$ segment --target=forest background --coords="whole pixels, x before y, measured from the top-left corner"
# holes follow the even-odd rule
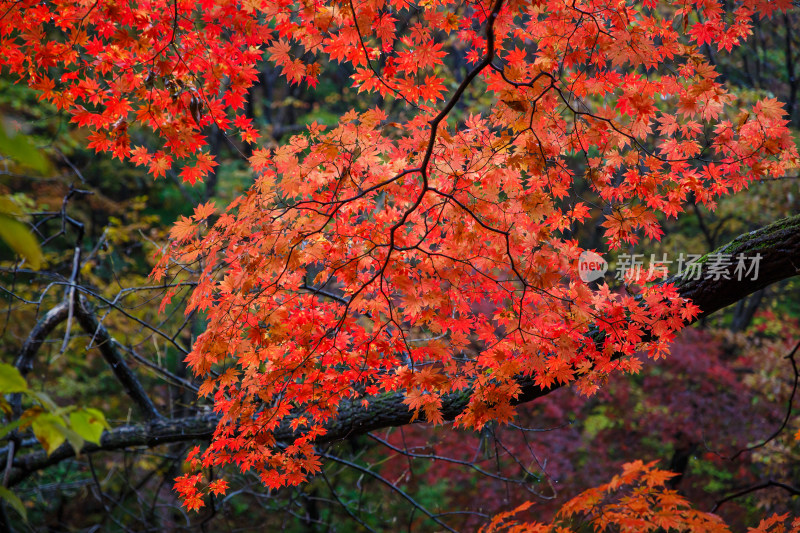
[[[22,369],[28,385],[14,384],[15,375],[0,379],[8,395],[0,465],[10,458],[3,477],[2,529],[21,531],[363,531],[471,530],[528,500],[536,502],[527,512],[545,522],[571,497],[611,479],[625,463],[638,458],[679,474],[666,482],[701,510],[716,512],[737,529],[754,525],[771,513],[798,513],[800,452],[793,435],[800,429],[794,405],[798,374],[794,356],[800,335],[800,284],[795,277],[764,288],[681,332],[667,358],[646,362],[637,375],[614,375],[590,397],[566,386],[520,407],[513,424],[489,423],[476,432],[444,425],[411,424],[348,437],[318,447],[323,471],[306,484],[269,490],[256,475],[205,469],[211,483],[222,475],[229,485],[225,496],[207,496],[199,512],[188,512],[173,488],[174,479],[191,471],[183,463],[192,447],[210,438],[211,400],[197,397],[201,385],[184,360],[206,325],[200,312],[183,315],[194,281],[191,270],[167,283],[149,278],[175,222],[193,214],[198,204],[228,205],[254,184],[253,145],[210,126],[204,130],[217,163],[200,183],[190,184],[176,170],[166,170],[157,180],[145,169],[88,148],[90,133],[5,71],[0,78],[0,229],[1,352],[2,362]],[[243,111],[262,147],[279,147],[315,123],[334,126],[347,111],[380,108],[390,117],[404,112],[401,104],[354,89],[347,67],[325,63],[315,87],[286,81],[280,66],[264,61],[247,95]],[[746,233],[800,212],[800,182],[795,174],[751,184],[747,190],[722,199],[714,212],[693,203],[679,219],[662,219],[664,234],[659,242],[646,239],[609,253],[610,273],[620,267],[622,254],[641,254],[644,258],[706,253]],[[798,140],[800,108],[797,101],[800,12],[795,8],[755,20],[753,34],[730,54],[704,43],[699,49],[719,73],[727,89],[746,105],[768,97],[785,103],[792,135]],[[454,121],[487,111],[493,103],[480,87],[469,87],[452,112]],[[590,212],[599,229],[585,223],[573,236],[586,248],[603,249],[602,207]],[[463,47],[454,39],[443,43],[449,73],[463,78],[471,67]],[[176,429],[163,420],[181,421],[184,437],[162,442],[158,435]],[[18,427],[22,411],[41,418],[37,427]],[[138,146],[153,142],[144,130],[129,132]],[[76,456],[70,450],[87,442],[103,448]],[[571,191],[577,197],[597,200],[588,186]],[[34,454],[27,463],[11,464],[20,450]],[[65,415],[74,433],[55,427]],[[79,298],[79,306],[65,305],[65,294]],[[616,291],[623,283],[607,278]],[[20,227],[29,228],[34,241]]]

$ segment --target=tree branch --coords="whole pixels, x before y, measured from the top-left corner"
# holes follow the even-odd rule
[[[68,299],[63,300],[46,313],[43,318],[36,323],[22,347],[14,364],[25,377],[33,368],[33,362],[36,354],[46,339],[58,325],[71,315],[70,310],[74,313],[84,331],[90,335],[114,374],[128,394],[134,401],[146,420],[162,418],[134,373],[126,363],[119,350],[121,346],[109,333],[89,309],[89,304],[82,296],[73,308]],[[19,415],[20,394],[12,394],[10,400],[15,413]]]
[[[800,215],[779,221],[759,230],[743,235],[712,253],[743,254],[750,257],[757,253],[762,255],[762,266],[757,280],[727,280],[687,280],[672,278],[682,296],[692,299],[701,309],[701,316],[710,314],[768,285],[800,274]],[[153,420],[147,424],[126,426],[104,433],[100,445],[87,444],[84,452],[106,451],[139,446],[153,447],[162,444],[194,440],[207,440],[212,437],[219,418],[215,413],[172,420]],[[384,428],[402,426],[411,423],[412,413],[403,401],[405,397],[403,393],[388,393],[368,398],[369,406],[365,408],[360,400],[342,402],[337,419],[326,426],[327,433],[314,441],[323,444]],[[74,450],[65,443],[48,457],[44,451],[37,451],[15,458],[8,486],[18,483],[31,473],[74,456]],[[466,408],[472,392],[468,389],[442,397],[442,414],[446,420],[452,420]],[[513,404],[526,403],[548,394],[561,386],[543,389],[535,385],[532,378],[519,378],[521,392]],[[286,421],[275,433],[277,441],[289,441],[296,434]],[[98,339],[109,339],[101,344],[110,348],[114,341],[100,332],[103,327],[95,322],[93,328],[98,331]]]
[[[33,370],[33,362],[36,354],[44,342],[53,330],[62,322],[67,319],[70,308],[68,300],[62,300],[45,314],[35,325],[29,334],[22,347],[15,362],[15,366],[24,377]],[[15,393],[10,395],[9,401],[12,407],[13,416],[18,417],[21,411],[21,393]]]
[[[104,432],[99,446],[92,443],[86,443],[81,453],[90,453],[100,451],[109,451],[134,447],[145,447],[150,448],[163,444],[179,442],[210,439],[216,426],[219,417],[215,413],[172,420],[159,419],[143,424],[125,426]],[[49,456],[42,450],[18,456],[14,459],[13,468],[9,477],[9,487],[13,486],[32,473],[75,456],[73,448],[69,445],[63,445],[55,450]]]
[[[66,319],[69,311],[69,304],[67,300],[63,300],[47,312],[41,320],[39,320],[31,331],[22,347],[16,360],[15,365],[23,376],[29,373],[33,368],[33,359],[43,343],[52,331],[62,322]]]
[[[766,488],[775,487],[780,488],[788,492],[794,496],[800,496],[800,489],[781,482],[771,480],[754,485],[736,492],[717,501],[710,512],[714,513],[718,510],[720,506],[727,502],[740,497]]]
[[[742,254],[750,258],[760,253],[761,259],[757,279],[748,278],[738,281],[733,273],[734,265],[728,268],[729,279],[710,280],[712,279],[688,280],[676,277],[669,280],[677,286],[681,296],[688,298],[701,309],[701,314],[697,319],[722,309],[771,284],[800,274],[800,214],[777,221],[765,227],[742,235],[701,258],[701,262],[714,254],[724,254],[734,256]]]
[[[78,321],[83,329],[92,337],[90,344],[95,343],[117,379],[123,387],[128,396],[135,402],[145,419],[150,420],[158,419],[162,417],[145,391],[135,374],[126,363],[119,351],[119,344],[109,333],[107,329],[98,321],[93,312],[89,311],[88,302],[81,296],[75,311]]]

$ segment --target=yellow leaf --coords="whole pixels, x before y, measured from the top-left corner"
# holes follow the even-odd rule
[[[69,417],[72,430],[85,440],[99,445],[103,430],[109,427],[102,412],[96,409],[90,408],[84,408],[72,412]]]
[[[27,513],[23,503],[15,494],[8,489],[4,487],[0,486],[0,499],[4,500],[16,511],[21,515],[23,519],[27,522]]]
[[[13,127],[5,121],[0,121],[0,152],[26,168],[33,170],[42,175],[46,175],[52,172],[52,166],[49,160],[40,149],[36,147],[31,137],[22,133],[15,132]]]
[[[17,368],[11,365],[4,363],[0,363],[0,393],[4,394],[24,392],[28,389],[26,381]]]
[[[65,427],[64,421],[59,417],[53,414],[45,413],[37,417],[32,424],[34,435],[49,455],[62,444],[67,439],[62,431]]]
[[[13,250],[27,261],[33,270],[38,270],[41,264],[42,258],[42,253],[38,242],[34,235],[29,231],[25,224],[5,214],[0,212],[0,238]]]

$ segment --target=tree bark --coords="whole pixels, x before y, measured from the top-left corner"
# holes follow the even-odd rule
[[[734,274],[735,260],[727,272],[729,278],[692,280],[674,277],[666,281],[675,284],[680,294],[701,308],[701,312],[695,320],[719,310],[771,284],[800,274],[800,214],[743,235],[703,257],[700,261],[707,261],[714,254],[744,255],[751,258],[760,253],[761,259],[758,278],[737,280]],[[121,427],[104,433],[100,445],[88,444],[82,453],[88,453],[134,447],[152,447],[169,443],[194,440],[209,440],[213,434],[220,416],[213,413],[170,420],[153,420],[148,423]],[[387,393],[368,398],[369,404],[365,408],[360,400],[342,402],[336,419],[327,425],[327,433],[315,441],[322,444],[384,428],[402,426],[411,423],[412,413],[404,402],[403,393]],[[16,484],[32,473],[74,456],[74,450],[65,443],[48,457],[44,451],[36,451],[15,457],[8,486]],[[446,420],[451,421],[466,408],[471,394],[469,388],[442,398],[442,414]],[[546,389],[539,388],[530,377],[518,379],[522,391],[513,404],[526,403],[546,395],[561,386],[555,385]],[[275,434],[278,441],[289,441],[295,434],[286,422]]]

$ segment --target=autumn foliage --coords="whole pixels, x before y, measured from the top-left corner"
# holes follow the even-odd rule
[[[560,509],[552,523],[546,524],[526,521],[519,516],[531,507],[530,503],[523,504],[515,510],[497,515],[481,532],[488,533],[555,533],[586,530],[631,532],[650,531],[683,531],[715,533],[727,533],[731,531],[718,516],[693,509],[687,500],[675,491],[666,488],[666,482],[676,474],[653,467],[654,463],[644,463],[637,461],[623,465],[623,471],[609,482],[586,491],[569,501]],[[788,514],[774,516],[761,521],[757,527],[748,529],[749,533],[795,533],[800,531],[800,519],[790,520],[787,528]]]
[[[676,332],[699,311],[669,284],[632,285],[627,293],[580,281],[576,263],[582,251],[573,232],[600,212],[573,194],[576,183],[585,184],[601,202],[603,234],[610,250],[662,235],[661,222],[682,212],[688,200],[713,208],[720,196],[743,190],[753,181],[782,175],[798,161],[781,104],[767,98],[746,109],[730,94],[699,47],[706,44],[728,52],[750,34],[753,19],[790,6],[786,1],[745,0],[728,12],[720,1],[515,0],[465,1],[350,0],[339,2],[274,0],[117,2],[70,0],[48,3],[25,0],[3,3],[0,31],[0,63],[89,130],[90,146],[147,168],[155,178],[174,170],[189,184],[202,180],[216,165],[204,135],[212,125],[252,150],[253,187],[222,210],[208,202],[177,223],[154,277],[160,280],[188,264],[200,272],[187,312],[201,311],[208,322],[187,360],[222,418],[210,446],[188,458],[194,468],[229,465],[257,473],[270,488],[301,484],[321,468],[313,443],[335,419],[344,400],[369,405],[385,393],[401,391],[415,417],[439,424],[444,395],[468,394],[467,408],[454,420],[458,426],[479,429],[490,421],[511,421],[521,376],[544,388],[569,383],[589,395],[613,372],[637,372],[642,362],[634,354],[664,357]],[[323,69],[339,63],[369,104],[346,114],[332,128],[315,123],[279,147],[265,147],[243,109],[260,60],[280,66],[287,81],[315,86]],[[714,530],[715,518],[692,512],[674,492],[655,492],[667,474],[636,462],[624,475],[561,512],[565,521],[618,486],[636,484],[621,504],[650,509],[642,518],[655,526]],[[202,507],[205,493],[225,493],[225,481],[207,482],[201,473],[181,477],[175,485],[190,509]],[[449,74],[448,51],[462,49],[472,69],[465,74]],[[160,142],[158,150],[134,142],[133,131],[150,131]],[[463,100],[484,93],[485,107],[464,111]],[[289,427],[291,439],[276,440],[276,431]],[[607,520],[612,507],[591,520]]]

